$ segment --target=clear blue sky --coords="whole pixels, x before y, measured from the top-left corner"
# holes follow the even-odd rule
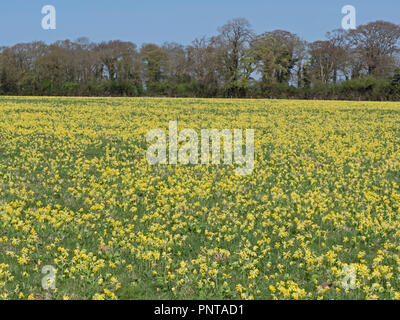
[[[257,33],[275,29],[284,29],[297,34],[306,40],[311,41],[323,38],[326,32],[341,27],[341,8],[349,3],[357,8],[357,25],[377,20],[386,20],[400,24],[400,0],[394,0],[258,0],[126,0],[0,0],[0,46],[36,40],[41,40],[47,43],[59,40],[69,39],[73,40],[81,36],[87,36],[91,41],[114,40],[122,40],[131,41],[139,45],[146,42],[152,42],[161,44],[165,41],[188,44],[196,37],[216,35],[217,27],[222,25],[232,18],[243,17],[248,19]],[[44,31],[41,27],[42,14],[40,9],[45,5],[55,5],[57,12],[57,29]]]

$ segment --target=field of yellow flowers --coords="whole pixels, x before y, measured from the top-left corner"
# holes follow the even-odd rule
[[[124,98],[67,98],[1,97],[0,102],[0,299],[398,299],[400,294],[400,103],[263,100],[235,100]],[[167,128],[170,120],[178,121],[178,128],[255,129],[255,161],[253,174],[245,176],[235,175],[235,165],[148,165],[146,133],[153,128]],[[43,266],[55,267],[55,290],[42,288]],[[354,289],[342,285],[346,266],[354,268]]]

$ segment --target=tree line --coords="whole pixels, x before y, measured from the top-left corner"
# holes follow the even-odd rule
[[[275,30],[256,35],[247,19],[237,18],[230,21],[218,29],[218,35],[196,39],[188,46],[175,43],[166,43],[162,45],[151,43],[143,44],[139,49],[133,42],[115,41],[92,43],[86,38],[80,38],[74,41],[66,40],[47,45],[43,42],[20,43],[13,46],[0,48],[0,94],[7,95],[117,96],[217,97],[250,98],[276,98],[374,100],[400,100],[400,25],[378,20],[347,31],[339,29],[327,33],[324,40],[308,43],[295,34],[282,30]]]

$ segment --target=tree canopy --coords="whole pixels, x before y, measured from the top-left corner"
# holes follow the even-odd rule
[[[400,100],[400,85],[399,81],[400,67],[400,26],[391,22],[377,21],[362,25],[353,30],[334,30],[327,33],[325,39],[309,43],[296,34],[283,30],[274,30],[256,34],[247,20],[242,17],[229,21],[218,29],[218,34],[209,38],[195,39],[190,45],[184,46],[177,43],[166,43],[162,45],[147,43],[138,48],[134,43],[117,40],[92,44],[87,38],[80,38],[74,41],[66,40],[48,44],[42,42],[22,43],[9,47],[0,47],[0,95],[71,95],[94,96],[155,96],[188,97],[279,98],[308,98],[394,100]]]

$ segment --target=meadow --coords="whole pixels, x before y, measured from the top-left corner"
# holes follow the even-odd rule
[[[400,103],[327,101],[131,98],[0,97],[0,299],[400,299]],[[180,128],[255,129],[255,161],[253,174],[242,176],[235,175],[236,165],[150,165],[146,158],[146,133],[155,128],[167,129],[169,121],[177,121]],[[42,288],[43,267],[48,265],[56,269],[56,290]],[[346,289],[342,284],[346,266],[355,269],[355,287]]]

